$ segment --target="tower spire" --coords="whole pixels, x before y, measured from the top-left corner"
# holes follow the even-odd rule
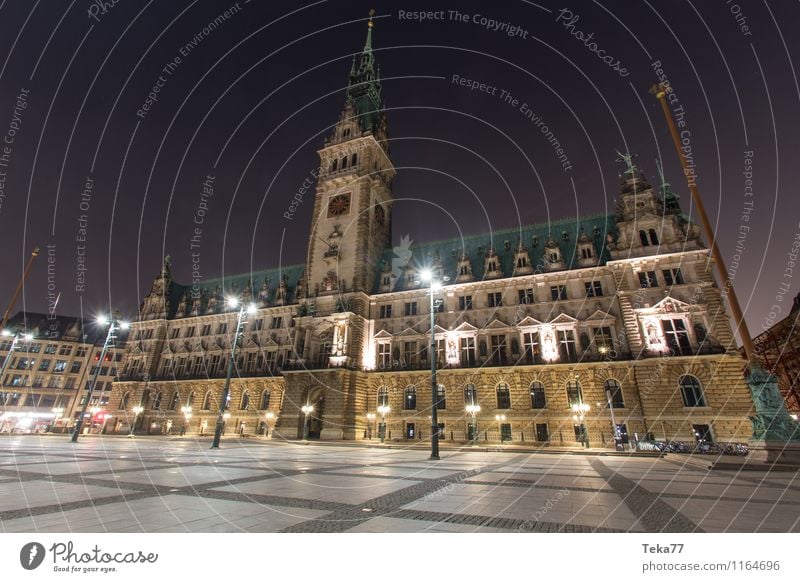
[[[373,18],[375,11],[374,9],[370,9],[369,13],[368,28],[366,39],[364,47],[364,52],[371,52],[372,48],[372,30],[374,25]]]

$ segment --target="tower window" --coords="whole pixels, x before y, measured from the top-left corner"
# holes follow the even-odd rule
[[[333,159],[331,163],[330,171],[332,172],[336,172],[338,168],[338,159]]]
[[[655,271],[650,271],[644,272],[638,272],[639,283],[642,288],[658,287],[658,282]]]
[[[353,167],[357,165],[358,154],[357,153],[353,153],[351,156],[350,163],[351,167]]]
[[[639,230],[639,234],[640,240],[642,246],[649,246],[649,242],[646,231],[642,230]]]
[[[657,245],[659,244],[659,240],[656,232],[655,229],[649,229],[649,235],[650,241],[652,245]]]
[[[671,269],[662,270],[663,275],[667,286],[677,285],[681,285],[685,283],[680,267],[679,268]]]
[[[551,297],[553,301],[563,300],[567,300],[567,295],[566,286],[563,285],[551,286]]]
[[[590,282],[585,282],[586,296],[589,297],[598,297],[603,296],[602,285],[600,281],[594,281]]]
[[[349,128],[345,128],[342,132],[342,137],[349,137],[351,133],[351,129],[348,127]]]

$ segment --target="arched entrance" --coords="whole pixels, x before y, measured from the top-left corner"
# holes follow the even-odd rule
[[[312,405],[314,409],[308,416],[308,440],[319,440],[324,426],[323,417],[324,419],[325,405],[324,390],[321,386],[309,389],[307,397],[303,402],[303,406],[307,403]],[[301,413],[300,418],[300,424],[298,434],[298,438],[303,438],[304,429],[305,415]]]

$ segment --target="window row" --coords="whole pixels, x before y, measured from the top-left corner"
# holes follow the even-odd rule
[[[174,411],[180,411],[184,407],[192,408],[195,403],[196,392],[189,393],[183,404],[178,390],[173,392],[168,403],[164,402],[164,392],[158,391],[152,397],[146,391],[138,405],[145,409],[157,411],[163,410]],[[218,410],[219,402],[218,393],[210,390],[205,393],[201,407],[202,411],[211,411],[212,407]],[[244,390],[238,404],[238,410],[252,410],[250,390]],[[270,389],[264,389],[260,396],[258,410],[265,410],[269,409],[271,394]],[[123,394],[118,407],[119,410],[127,410],[130,406],[131,392]],[[230,404],[225,408],[230,408]]]
[[[684,375],[678,380],[684,407],[705,407],[706,403],[701,381],[693,375]],[[621,385],[616,379],[606,379],[603,385],[605,400],[604,406],[614,408],[625,408],[625,401]],[[529,387],[530,409],[543,409],[547,407],[545,385],[539,381],[533,381]],[[585,403],[581,382],[576,380],[566,382],[565,388],[568,406],[571,407]],[[495,409],[512,409],[512,403],[509,385],[501,381],[495,388]],[[417,410],[417,387],[409,384],[403,391],[403,410]],[[480,404],[476,387],[472,382],[463,387],[463,405],[467,406]],[[376,398],[376,406],[389,406],[389,392],[387,386],[378,387]],[[438,384],[436,407],[444,411],[447,407],[447,392],[444,385]]]

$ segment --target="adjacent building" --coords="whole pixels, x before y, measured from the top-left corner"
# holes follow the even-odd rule
[[[124,340],[114,345],[107,351],[103,364],[99,363],[102,344],[94,325],[85,327],[80,318],[66,316],[27,312],[19,312],[9,320],[6,329],[11,335],[2,337],[0,343],[0,362],[8,361],[0,388],[0,432],[63,432],[69,430],[80,413],[96,366],[99,366],[99,375],[89,405],[92,429],[101,430],[107,414],[102,408],[108,403],[113,383],[124,352]],[[13,334],[20,335],[13,351],[9,354],[13,342]]]
[[[756,355],[764,367],[776,375],[788,409],[796,418],[800,411],[800,293],[794,299],[788,315],[754,338],[754,343]]]
[[[593,447],[611,443],[615,430],[622,438],[745,441],[752,433],[748,417],[752,404],[725,305],[712,273],[711,255],[667,182],[654,188],[628,158],[621,180],[616,213],[581,217],[452,239],[420,243],[402,239],[392,246],[392,187],[395,176],[381,85],[373,55],[371,22],[363,52],[352,64],[344,106],[333,129],[319,151],[320,163],[306,263],[185,285],[173,279],[170,261],[166,260],[133,321],[122,368],[108,408],[118,430],[212,432],[217,417],[239,310],[227,308],[226,297],[256,306],[242,326],[226,420],[226,432],[257,436],[270,429],[277,438],[302,439],[306,422],[308,438],[357,440],[376,436],[377,408],[388,405],[387,437],[411,442],[431,436],[431,402],[436,403],[440,434],[444,439],[574,445],[587,434]],[[434,327],[430,326],[430,287],[420,277],[426,269],[444,286],[434,293]],[[439,384],[432,395],[430,365],[435,352]],[[464,407],[476,403],[482,408],[473,419]],[[582,419],[572,408],[589,406]],[[301,409],[305,404],[314,406],[307,418]]]

